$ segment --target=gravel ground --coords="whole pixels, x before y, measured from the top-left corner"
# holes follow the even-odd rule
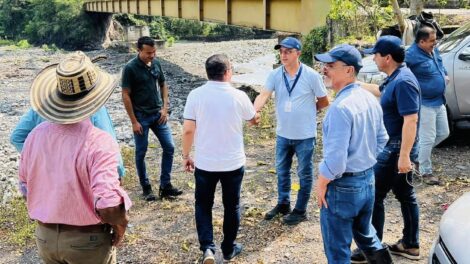
[[[309,220],[294,227],[283,226],[278,218],[270,223],[262,219],[262,213],[276,204],[276,177],[273,173],[274,155],[274,140],[272,136],[272,125],[260,128],[249,128],[246,134],[247,169],[242,189],[242,222],[239,239],[245,246],[245,251],[235,263],[327,263],[324,255],[319,223],[319,212],[313,201],[309,209]],[[194,181],[191,175],[182,172],[179,157],[176,158],[173,177],[175,185],[179,186],[186,192],[176,201],[160,201],[145,203],[139,199],[140,191],[132,162],[133,146],[130,124],[122,104],[119,87],[106,105],[113,120],[128,172],[124,184],[134,203],[134,208],[130,213],[132,226],[129,230],[125,244],[118,252],[119,263],[197,263],[200,256],[194,222],[193,195]],[[29,86],[36,73],[49,63],[57,62],[66,52],[49,53],[37,48],[11,51],[2,47],[0,51],[0,143],[0,201],[5,204],[16,194],[18,154],[9,143],[9,135],[22,114],[29,106]],[[252,40],[212,43],[178,43],[172,47],[157,52],[171,88],[172,126],[179,154],[182,110],[189,91],[205,82],[204,62],[211,54],[223,52],[228,55],[236,66],[273,53],[274,40]],[[421,186],[417,188],[421,211],[420,232],[423,259],[412,263],[425,263],[429,249],[437,233],[438,223],[445,207],[469,189],[470,147],[469,133],[460,131],[445,145],[434,152],[436,173],[444,182],[439,186]],[[0,263],[39,263],[33,242],[22,248],[8,244],[4,238],[5,227],[0,226],[0,248],[3,252]],[[384,242],[392,243],[399,239],[402,228],[399,205],[391,195],[386,202],[387,214]],[[106,53],[110,59],[99,64],[118,77],[125,62],[136,55],[107,50],[90,52],[90,56]],[[223,211],[221,200],[217,197],[214,209],[215,239],[220,243]],[[148,164],[150,175],[157,174],[159,166],[160,149],[156,147],[149,151]],[[318,145],[315,162],[321,160],[321,136]],[[395,263],[411,263],[403,258],[395,258]],[[246,73],[246,69],[239,68],[237,72]]]

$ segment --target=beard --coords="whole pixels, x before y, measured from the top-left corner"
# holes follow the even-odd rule
[[[332,82],[331,78],[325,75],[323,75],[323,81],[326,88],[331,89],[332,86]]]

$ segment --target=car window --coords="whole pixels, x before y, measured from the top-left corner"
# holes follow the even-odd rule
[[[446,38],[442,40],[438,47],[440,53],[445,53],[450,51],[457,46],[470,35],[470,23],[467,23],[467,24],[461,27],[455,31]]]

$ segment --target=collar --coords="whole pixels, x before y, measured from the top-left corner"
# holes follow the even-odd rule
[[[233,87],[230,82],[217,81],[209,80],[208,80],[206,84],[210,87],[221,88],[233,88]]]
[[[140,59],[138,55],[136,56],[137,64],[140,66],[147,69],[151,68],[154,64],[152,59],[152,61],[149,67],[148,65],[147,65]]]
[[[298,75],[300,71],[303,66],[302,62],[301,64],[300,62],[299,67],[297,71],[293,77],[290,77],[290,76],[287,72],[284,65],[283,67],[282,65],[282,71],[285,76],[286,74],[286,77],[293,78],[294,78]]]
[[[336,98],[337,98],[342,94],[343,94],[344,91],[353,89],[359,87],[360,85],[356,83],[351,83],[349,84],[344,87],[337,93]]]

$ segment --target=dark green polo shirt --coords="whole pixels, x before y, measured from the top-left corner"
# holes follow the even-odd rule
[[[134,111],[142,112],[148,114],[152,114],[156,113],[161,109],[163,104],[160,91],[160,85],[164,85],[165,79],[160,63],[155,58],[152,62],[150,67],[146,65],[137,57],[128,62],[125,66],[122,73],[122,80],[121,87],[130,89],[130,96]]]

